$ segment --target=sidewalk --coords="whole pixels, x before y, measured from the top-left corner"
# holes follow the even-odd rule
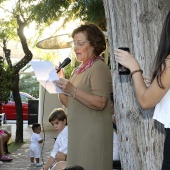
[[[9,155],[12,159],[13,157],[13,161],[9,162],[3,162],[2,166],[1,164],[0,166],[0,170],[41,170],[44,168],[42,167],[37,167],[31,166],[30,162],[29,153],[30,138],[32,133],[32,129],[30,125],[29,127],[28,124],[24,124],[24,142],[26,142],[22,147],[17,150]],[[56,132],[54,131],[45,131],[45,134],[42,130],[41,134],[44,139],[44,135],[45,135],[45,140],[42,152],[42,159],[39,161],[46,163],[54,144],[54,139],[52,138],[56,137]],[[14,141],[15,140],[15,136],[16,126],[15,124],[12,124],[12,141]]]

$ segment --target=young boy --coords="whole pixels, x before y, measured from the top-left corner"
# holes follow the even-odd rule
[[[60,161],[66,161],[67,157],[67,153],[68,139],[68,134],[67,119],[66,115],[63,109],[61,108],[57,108],[59,109],[54,109],[49,116],[49,122],[53,125],[54,129],[55,130],[59,133],[56,140],[52,151],[51,152],[50,158],[48,160],[44,168],[44,170],[47,170],[52,167],[56,160],[59,162]]]
[[[43,141],[43,140],[40,135],[41,129],[41,125],[37,123],[34,123],[32,127],[33,133],[31,137],[30,151],[30,155],[31,165],[33,165],[37,167],[41,167],[42,165],[43,164],[38,161],[40,161],[41,153],[41,145],[40,145]],[[35,161],[37,162],[34,162]]]

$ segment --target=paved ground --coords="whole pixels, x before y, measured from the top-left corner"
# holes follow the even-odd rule
[[[32,133],[32,128],[25,123],[24,126],[24,141],[26,142],[21,148],[14,152],[9,155],[14,160],[11,162],[5,162],[1,165],[0,166],[0,170],[41,170],[44,168],[39,168],[32,166],[31,166],[29,157],[29,153],[30,137]],[[44,162],[44,164],[47,160],[53,147],[54,141],[53,137],[57,136],[55,135],[57,134],[53,131],[45,131],[45,133],[42,132],[41,134],[44,139],[44,134],[45,136],[45,140],[42,153],[42,157],[41,162]],[[15,138],[15,135],[16,125],[14,124],[12,124],[12,140],[16,139]]]
[[[13,158],[13,161],[9,162],[5,162],[1,165],[0,166],[0,170],[43,170],[43,167],[38,168],[38,167],[31,166],[29,156],[29,150],[30,140],[29,142],[32,133],[32,129],[30,125],[29,127],[26,121],[24,124],[24,141],[26,142],[21,148],[14,152],[8,155],[12,158]],[[41,134],[44,139],[45,136],[45,140],[42,152],[42,157],[41,162],[43,162],[45,164],[49,156],[54,144],[54,139],[52,138],[56,137],[56,132],[52,130],[53,131],[45,131],[45,133],[41,132]],[[15,123],[12,123],[12,141],[16,140],[15,139],[16,126]]]

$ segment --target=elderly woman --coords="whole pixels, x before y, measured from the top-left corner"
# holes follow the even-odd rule
[[[60,71],[59,74],[60,79],[56,84],[66,93],[59,94],[60,101],[68,110],[68,147],[67,166],[79,165],[87,170],[112,170],[112,150],[113,138],[112,123],[109,97],[112,90],[112,82],[110,70],[109,68],[100,55],[105,51],[106,45],[105,37],[103,33],[99,27],[94,24],[89,23],[82,25],[73,31],[72,36],[74,49],[77,59],[81,64],[73,72],[70,81],[61,76]]]

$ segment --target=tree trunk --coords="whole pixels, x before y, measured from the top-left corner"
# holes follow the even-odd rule
[[[13,90],[13,94],[14,100],[16,104],[16,121],[17,119],[16,124],[16,135],[15,142],[19,143],[23,143],[23,116],[22,103],[21,98],[19,92],[19,74],[16,74],[14,80],[15,84]]]
[[[169,0],[119,0],[103,0],[107,20],[108,34],[110,53],[113,82],[113,88],[115,108],[117,126],[118,130],[118,135],[120,143],[120,156],[122,168],[126,170],[160,170],[161,168],[163,153],[164,130],[163,125],[157,122],[152,119],[154,108],[149,110],[142,110],[138,104],[134,92],[133,83],[130,76],[122,75],[118,75],[117,64],[114,59],[114,50],[119,47],[130,47],[131,52],[139,62],[141,67],[144,71],[144,75],[151,76],[153,60],[156,54],[163,22],[165,17],[169,10]]]
[[[18,26],[17,32],[20,39],[23,50],[25,54],[25,56],[13,67],[15,72],[14,79],[15,77],[15,86],[13,90],[13,93],[16,106],[16,110],[17,116],[16,121],[17,119],[16,133],[16,137],[15,142],[21,143],[22,141],[23,143],[23,116],[22,103],[21,98],[19,92],[19,72],[25,65],[31,61],[33,55],[32,54],[28,47],[27,41],[25,36],[23,32],[24,29],[26,25],[26,22],[23,22],[21,21],[19,16],[17,16],[17,20]]]

